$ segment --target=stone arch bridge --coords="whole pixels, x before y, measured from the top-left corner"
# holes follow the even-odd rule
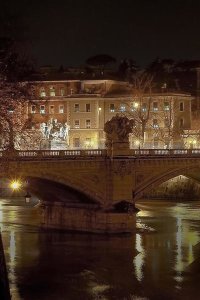
[[[16,151],[13,153],[0,152],[1,162],[1,176],[10,177],[31,178],[36,179],[40,182],[48,182],[47,189],[58,185],[75,190],[89,199],[88,201],[72,203],[63,199],[63,192],[61,200],[52,193],[47,202],[45,198],[42,203],[43,213],[43,224],[47,227],[60,227],[72,230],[79,230],[99,232],[110,232],[130,231],[134,219],[128,208],[123,211],[116,210],[118,203],[128,203],[132,204],[144,194],[164,182],[179,175],[183,175],[200,181],[200,150],[196,149],[187,149],[175,150],[157,149],[155,150],[144,149],[140,150],[129,150],[128,155],[108,156],[106,150],[62,150]]]

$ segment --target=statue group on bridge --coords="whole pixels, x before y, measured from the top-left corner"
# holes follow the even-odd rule
[[[129,119],[125,116],[121,116],[118,114],[111,119],[111,120],[106,122],[104,126],[104,130],[106,134],[106,147],[109,148],[113,146],[111,145],[115,142],[124,143],[128,143],[129,141],[129,135],[132,131],[134,123],[134,121],[133,119]]]
[[[53,119],[55,120],[49,120],[46,124],[44,121],[41,125],[41,131],[44,138],[52,140],[57,140],[66,141],[68,146],[69,144],[69,133],[70,127],[66,121],[64,124],[60,123],[57,122],[57,119]]]

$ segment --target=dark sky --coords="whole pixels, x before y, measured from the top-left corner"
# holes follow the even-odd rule
[[[4,0],[8,11],[18,17],[23,24],[22,28],[31,45],[31,50],[38,63],[43,65],[48,64],[69,66],[70,65],[82,65],[88,57],[96,54],[103,53],[110,54],[119,60],[127,57],[136,60],[139,65],[147,64],[157,57],[165,58],[184,59],[200,59],[200,0],[110,0],[42,0],[38,1],[26,0]]]

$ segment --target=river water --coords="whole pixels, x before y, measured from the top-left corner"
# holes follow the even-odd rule
[[[80,234],[61,233],[54,231],[39,231],[37,209],[31,207],[31,204],[25,207],[22,200],[11,201],[0,199],[0,222],[5,251],[11,291],[13,300],[83,300],[102,299],[130,300],[185,299],[196,300],[200,299],[200,202],[177,203],[168,201],[140,201],[137,206],[141,209],[137,216],[137,233],[131,236],[116,236],[112,237]]]

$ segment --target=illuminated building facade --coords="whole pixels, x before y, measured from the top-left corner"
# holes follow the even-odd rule
[[[133,92],[130,85],[125,82],[110,80],[66,80],[62,81],[35,81],[34,84],[36,88],[38,100],[34,101],[34,104],[29,103],[28,114],[31,119],[32,129],[41,131],[43,136],[43,140],[48,140],[52,143],[48,144],[52,149],[61,147],[70,149],[105,148],[104,124],[118,113],[126,115],[131,119],[135,119],[135,126],[133,133],[130,137],[130,143],[132,148],[143,147],[150,148],[181,147],[184,145],[180,143],[180,137],[183,131],[189,131],[191,128],[191,104],[192,98],[189,94],[179,93],[153,93],[150,95],[145,94],[139,98],[133,96]],[[145,128],[141,129],[141,120],[145,120]]]

